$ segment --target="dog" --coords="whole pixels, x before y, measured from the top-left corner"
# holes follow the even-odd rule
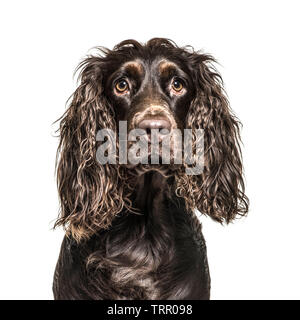
[[[170,39],[154,38],[144,44],[131,40],[125,40],[110,50],[99,46],[97,54],[88,56],[78,67],[80,84],[72,96],[68,109],[60,119],[60,137],[57,162],[57,179],[61,210],[54,226],[64,226],[65,234],[54,275],[53,290],[55,299],[156,299],[188,299],[203,300],[210,299],[210,279],[205,240],[195,210],[221,223],[246,215],[249,203],[245,190],[240,145],[240,122],[231,109],[223,85],[222,78],[215,67],[216,61],[212,56],[195,50],[191,46],[179,47]],[[101,143],[97,138],[97,131],[106,128],[118,133],[120,123],[126,122],[128,129],[143,129],[147,141],[151,141],[152,129],[158,129],[158,141],[162,140],[162,130],[182,132],[186,129],[203,131],[203,167],[200,174],[187,174],[187,164],[163,163],[147,164],[122,164],[118,155],[115,163],[100,163],[95,156]],[[171,159],[174,159],[176,144],[171,146]],[[115,149],[121,149],[118,142]]]

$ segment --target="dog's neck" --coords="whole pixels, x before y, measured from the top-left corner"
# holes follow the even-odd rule
[[[170,193],[169,186],[169,179],[157,171],[150,171],[145,173],[138,177],[135,189],[134,198],[134,204],[141,212],[146,213],[149,218],[153,218],[151,220],[158,222],[164,216],[163,213],[168,207],[168,201]]]
[[[159,172],[155,171],[149,171],[138,177],[134,195],[134,204],[140,211],[142,215],[138,218],[139,226],[136,230],[136,232],[141,232],[138,230],[143,230],[142,233],[146,238],[150,252],[147,252],[148,257],[153,257],[152,264],[157,266],[162,263],[166,263],[173,258],[174,236],[177,232],[174,232],[175,225],[174,214],[174,210],[170,210],[171,205],[170,198],[170,187],[172,178],[167,178]],[[137,218],[138,216],[133,215],[132,218]]]

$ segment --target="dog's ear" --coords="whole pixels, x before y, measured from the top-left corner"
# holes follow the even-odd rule
[[[67,233],[78,241],[83,238],[89,238],[95,231],[109,226],[113,217],[123,208],[123,203],[121,191],[118,187],[119,181],[117,167],[108,164],[100,165],[96,159],[96,135],[98,130],[104,128],[115,130],[115,123],[112,109],[108,103],[103,93],[103,83],[102,67],[104,63],[100,57],[91,57],[81,62],[80,84],[72,96],[70,105],[60,120],[60,141],[58,149],[57,166],[57,181],[61,207],[60,214],[54,226],[63,225]]]
[[[196,96],[190,107],[187,117],[187,128],[204,129],[204,169],[202,174],[193,178],[197,180],[197,187],[193,197],[195,206],[200,212],[208,215],[217,221],[222,222],[224,221],[229,222],[238,215],[245,215],[248,210],[248,199],[244,193],[243,171],[242,166],[240,145],[239,122],[230,109],[223,86],[222,79],[212,64],[216,61],[211,56],[202,54],[194,54],[195,71],[194,78],[196,85]]]

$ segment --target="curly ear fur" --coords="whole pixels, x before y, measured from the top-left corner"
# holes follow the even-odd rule
[[[195,71],[195,79],[197,87],[197,92],[196,97],[192,103],[188,113],[186,127],[204,129],[204,138],[205,150],[204,157],[205,161],[203,175],[191,177],[189,192],[193,194],[190,206],[197,208],[200,212],[208,215],[218,222],[226,221],[227,223],[234,219],[237,215],[245,215],[248,210],[248,199],[244,193],[244,183],[243,179],[240,146],[239,122],[230,109],[229,104],[224,92],[222,79],[212,64],[216,61],[209,55],[192,53],[193,64],[196,64]],[[185,198],[190,198],[186,193]]]
[[[58,151],[57,182],[61,205],[60,215],[54,226],[63,225],[67,233],[78,241],[83,238],[88,238],[97,230],[108,227],[116,214],[121,211],[126,200],[119,177],[118,166],[100,165],[96,160],[96,134],[99,129],[104,128],[115,129],[116,125],[114,120],[113,111],[103,95],[101,66],[102,62],[101,57],[90,57],[83,61],[79,66],[82,70],[79,77],[82,82],[72,96],[72,102],[60,121],[60,140]]]

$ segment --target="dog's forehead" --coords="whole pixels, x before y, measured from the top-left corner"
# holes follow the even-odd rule
[[[150,72],[150,73],[154,72],[158,72],[160,75],[164,75],[172,70],[176,70],[181,69],[176,63],[166,58],[162,57],[158,57],[152,60],[138,59],[136,59],[131,61],[127,61],[121,65],[121,69],[126,71],[132,74],[135,74],[141,76],[145,75],[145,73]]]

